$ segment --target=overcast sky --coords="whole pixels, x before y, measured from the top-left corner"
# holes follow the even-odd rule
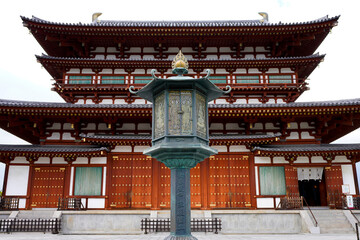
[[[284,0],[230,1],[226,0],[218,1],[197,1],[193,0],[173,1],[135,1],[94,1],[90,0],[82,1],[66,0],[52,1],[24,0],[3,1],[0,24],[1,33],[0,44],[0,99],[11,99],[37,101],[63,102],[62,98],[50,90],[52,82],[51,77],[36,60],[34,55],[45,53],[27,29],[22,26],[20,15],[28,17],[35,16],[49,21],[75,23],[90,23],[93,12],[102,12],[101,20],[242,20],[261,19],[257,12],[267,12],[271,23],[284,22],[301,22],[314,20],[327,15],[331,17],[341,15],[338,26],[333,29],[317,51],[321,54],[326,54],[325,60],[314,70],[308,81],[310,89],[301,96],[297,101],[314,101],[359,98],[360,77],[357,71],[360,64],[358,59],[360,55],[359,42],[359,17],[357,0],[299,0],[288,1]],[[0,144],[12,144],[27,143],[0,129]],[[360,129],[336,141],[338,143],[360,143]]]

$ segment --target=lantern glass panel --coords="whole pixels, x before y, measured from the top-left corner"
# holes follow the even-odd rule
[[[207,133],[206,124],[206,101],[205,97],[197,92],[196,95],[196,106],[197,124],[197,134],[199,137],[206,138],[206,131]]]
[[[187,91],[169,91],[169,117],[168,115],[169,122],[168,126],[169,130],[169,135],[191,135],[193,130],[192,123],[192,91]]]
[[[155,139],[159,137],[164,136],[165,132],[165,94],[163,91],[155,100],[155,107],[154,105],[155,110],[154,123],[155,127],[154,132],[154,137]]]

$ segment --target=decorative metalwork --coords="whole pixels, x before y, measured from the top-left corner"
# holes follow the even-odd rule
[[[186,58],[181,51],[181,49],[178,54],[177,54],[173,60],[172,65],[172,69],[179,68],[183,68],[188,69],[188,62]]]
[[[170,91],[169,94],[169,112],[168,110],[169,116],[168,115],[169,122],[168,126],[169,130],[169,134],[172,135],[180,135],[181,130],[180,129],[180,116],[181,112],[180,103],[180,92],[178,91]]]
[[[192,133],[192,125],[193,127],[192,120],[192,91],[181,91],[181,96],[180,94],[181,100],[181,134],[184,135],[191,135]]]
[[[206,100],[204,96],[199,93],[196,93],[196,106],[197,124],[197,135],[201,137],[206,138],[206,115]]]
[[[155,100],[155,104],[154,108],[155,108],[154,122],[155,126],[154,133],[154,137],[155,139],[164,135],[165,133],[165,93],[161,93]]]

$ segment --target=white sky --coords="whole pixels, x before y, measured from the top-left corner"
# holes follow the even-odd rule
[[[27,29],[22,26],[20,15],[28,17],[35,16],[47,20],[56,22],[83,23],[90,23],[93,12],[103,12],[99,19],[106,20],[234,20],[261,19],[257,12],[267,12],[271,23],[284,22],[300,22],[314,20],[327,15],[331,17],[341,15],[338,26],[333,29],[317,51],[321,54],[326,54],[325,60],[310,76],[309,85],[311,89],[303,94],[297,101],[314,101],[359,98],[360,77],[358,73],[360,50],[358,46],[360,37],[358,8],[355,0],[299,0],[295,1],[277,0],[268,0],[246,1],[241,0],[203,1],[188,0],[176,1],[161,1],[157,0],[145,1],[129,0],[125,1],[61,0],[55,1],[43,0],[3,1],[2,6],[0,25],[1,34],[0,43],[0,98],[5,99],[64,102],[55,92],[50,91],[52,81],[50,75],[37,63],[34,55],[45,53]],[[0,144],[12,144],[27,143],[0,129]],[[360,143],[360,129],[336,141],[338,143]],[[0,172],[0,182],[2,177]]]

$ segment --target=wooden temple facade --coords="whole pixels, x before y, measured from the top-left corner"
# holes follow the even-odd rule
[[[301,23],[270,23],[265,20],[235,21],[175,21],[147,22],[103,21],[98,19],[88,24],[70,24],[49,22],[35,17],[30,18],[22,17],[24,26],[28,28],[47,54],[35,57],[54,79],[53,89],[64,99],[66,103],[32,102],[0,99],[0,127],[5,130],[31,143],[31,145],[0,145],[0,161],[6,164],[3,196],[20,197],[20,207],[24,209],[45,208],[56,208],[59,198],[73,197],[81,199],[87,209],[170,209],[170,170],[156,160],[141,154],[151,143],[151,105],[129,92],[129,87],[141,88],[151,80],[150,70],[154,69],[164,78],[171,76],[171,61],[180,49],[189,60],[189,75],[197,78],[205,75],[205,69],[212,69],[211,81],[221,88],[230,85],[234,91],[209,104],[210,145],[218,150],[219,154],[203,161],[191,170],[191,203],[193,209],[206,209],[243,208],[248,209],[275,208],[282,196],[304,196],[311,205],[340,206],[343,192],[353,195],[359,194],[355,164],[360,158],[360,144],[330,144],[335,140],[360,127],[360,99],[341,100],[322,102],[294,102],[307,89],[307,78],[323,59],[325,55],[313,54],[329,32],[337,23],[338,17],[320,19]]]

